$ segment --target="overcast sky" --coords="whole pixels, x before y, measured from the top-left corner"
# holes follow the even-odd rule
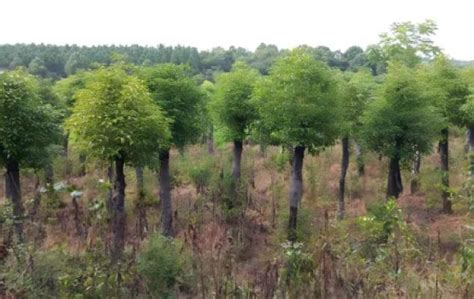
[[[378,34],[388,30],[391,23],[405,21],[419,22],[429,18],[435,20],[440,28],[435,39],[448,55],[457,59],[474,60],[474,0],[325,0],[167,0],[0,0],[0,43],[42,43],[90,45],[105,44],[178,45],[176,44],[195,46],[201,49],[209,49],[218,46],[240,46],[253,50],[260,42],[271,43],[284,48],[291,48],[301,44],[329,46],[332,50],[343,49],[355,44],[364,47],[378,41]]]

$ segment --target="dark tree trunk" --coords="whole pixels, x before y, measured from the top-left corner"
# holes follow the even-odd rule
[[[137,201],[138,217],[138,221],[137,225],[138,233],[141,239],[144,239],[146,234],[148,230],[148,225],[145,205],[144,201],[145,195],[144,184],[144,180],[143,167],[136,167],[135,170],[136,174],[137,192],[138,196]]]
[[[356,157],[356,161],[357,165],[358,175],[361,177],[365,175],[365,165],[363,157],[362,149],[361,145],[357,142],[355,142],[354,145],[354,149]]]
[[[442,137],[439,143],[439,151],[441,168],[442,178],[442,202],[443,206],[442,211],[448,214],[452,213],[452,209],[451,202],[449,198],[449,131],[447,127],[441,131]]]
[[[23,220],[24,208],[22,202],[21,193],[20,176],[20,172],[19,163],[14,160],[8,160],[6,164],[5,189],[6,197],[10,199],[12,203],[13,209],[13,213],[15,228],[19,241],[22,242],[24,241],[23,230]]]
[[[212,126],[207,136],[207,149],[209,154],[213,155],[214,153],[214,142],[213,129]]]
[[[113,238],[112,261],[117,262],[121,258],[123,251],[125,243],[125,232],[126,218],[124,202],[125,202],[125,189],[126,185],[125,181],[124,166],[125,162],[123,156],[116,159],[115,162],[115,178],[113,194],[112,198],[113,216],[113,231],[114,235]]]
[[[112,217],[113,217],[113,197],[114,175],[114,167],[113,162],[107,169],[107,177],[111,187],[108,192],[108,196],[107,200],[106,205],[107,210]]]
[[[236,182],[240,179],[241,175],[241,160],[243,148],[243,144],[241,140],[235,140],[234,143],[233,151],[232,172],[232,177],[234,181],[235,182]]]
[[[79,157],[80,168],[79,171],[79,176],[85,176],[86,172],[86,163],[85,165],[86,160],[86,156],[84,154],[80,154]]]
[[[52,163],[52,161],[48,161],[44,168],[45,177],[45,181],[48,187],[49,186],[53,186],[54,182],[54,171]]]
[[[67,134],[63,136],[63,150],[62,155],[66,158],[68,157],[69,141],[69,134]]]
[[[413,158],[411,172],[411,176],[410,193],[413,194],[417,193],[419,190],[420,185],[418,177],[420,171],[421,165],[421,153],[417,150]]]
[[[160,198],[162,210],[161,215],[161,224],[162,234],[169,237],[173,236],[173,218],[171,196],[171,187],[169,167],[169,150],[165,150],[160,152],[159,156],[160,162],[159,180],[160,190]]]
[[[341,170],[339,182],[338,206],[337,217],[338,219],[342,219],[344,218],[345,206],[344,202],[345,190],[345,183],[347,171],[349,164],[349,139],[348,137],[344,137],[341,141],[342,141],[342,153]]]
[[[296,241],[297,237],[296,229],[297,227],[297,217],[299,205],[302,197],[303,191],[303,175],[302,175],[305,146],[295,146],[293,154],[293,162],[292,167],[293,169],[291,177],[291,184],[289,192],[289,207],[290,213],[289,217],[288,234],[288,241]]]
[[[403,186],[402,182],[399,161],[400,163],[399,158],[395,157],[391,158],[390,162],[388,178],[387,187],[387,199],[392,198],[390,197],[398,198],[400,194],[403,190]]]
[[[472,180],[473,177],[474,179],[474,126],[472,126],[468,128],[468,146],[469,166],[469,174]]]
[[[144,180],[143,167],[136,167],[135,169],[136,175],[136,179],[137,187],[136,185],[138,195],[140,199],[143,198],[144,194]]]

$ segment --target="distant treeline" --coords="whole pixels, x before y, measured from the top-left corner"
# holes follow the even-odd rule
[[[87,46],[67,45],[63,46],[39,44],[28,44],[0,45],[0,69],[13,69],[20,66],[26,67],[30,73],[43,77],[57,79],[73,74],[82,69],[89,69],[97,65],[108,65],[118,59],[125,60],[130,63],[138,65],[151,65],[159,63],[189,64],[196,74],[201,74],[207,79],[212,79],[212,75],[216,72],[228,72],[235,61],[243,60],[263,74],[267,74],[270,66],[275,59],[289,50],[281,49],[274,45],[261,43],[253,52],[240,47],[231,47],[227,49],[218,47],[208,51],[199,51],[196,47],[180,46],[169,46],[159,45],[155,47],[150,47],[137,45],[125,46]],[[325,62],[330,66],[343,70],[356,69],[362,66],[371,68],[375,75],[380,67],[380,62],[372,59],[369,52],[357,46],[352,46],[344,52],[338,50],[334,51],[324,46],[314,47],[302,46],[313,54],[316,59]]]

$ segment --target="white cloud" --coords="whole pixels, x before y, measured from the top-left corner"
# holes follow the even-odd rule
[[[253,49],[261,42],[272,43],[285,48],[303,44],[328,46],[332,49],[344,49],[355,44],[362,46],[377,42],[379,33],[388,30],[390,24],[396,21],[422,21],[427,18],[435,19],[440,28],[436,40],[449,56],[460,59],[474,59],[474,43],[469,39],[474,20],[471,16],[474,6],[471,0],[434,1],[424,0],[334,0],[330,1],[306,0],[172,0],[165,1],[154,0],[73,0],[2,0],[0,4],[0,43],[41,43],[90,45],[95,44],[131,44],[156,45],[160,43],[171,45],[178,44],[196,46],[201,49],[233,45]]]

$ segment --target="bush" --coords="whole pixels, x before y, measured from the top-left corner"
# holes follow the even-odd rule
[[[184,250],[183,246],[179,241],[168,238],[161,235],[152,235],[146,246],[139,256],[138,261],[138,272],[144,279],[146,287],[152,295],[160,297],[165,297],[170,296],[176,286],[184,290],[189,286],[188,282],[192,278],[191,263],[190,257]]]

